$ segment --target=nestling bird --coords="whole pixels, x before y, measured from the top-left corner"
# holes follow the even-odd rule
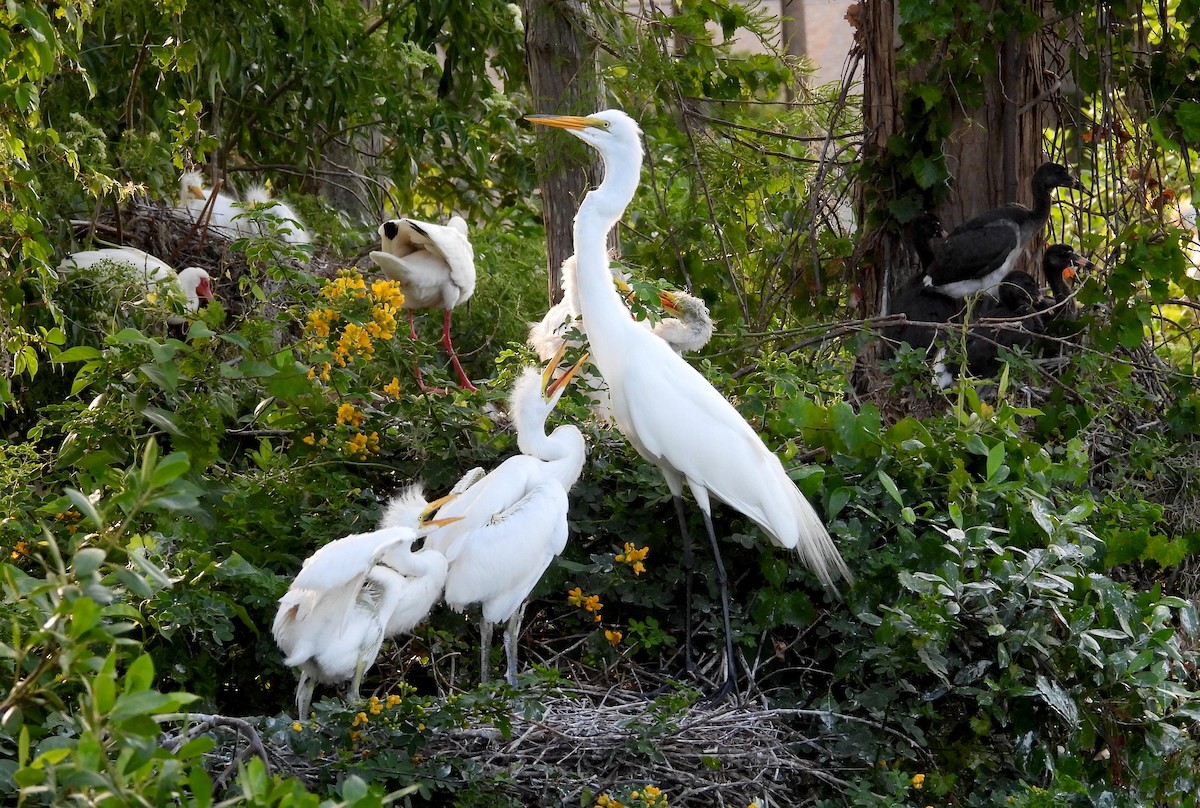
[[[196,314],[202,299],[210,302],[214,299],[210,275],[204,268],[192,266],[178,271],[162,260],[141,250],[130,247],[121,247],[79,251],[69,255],[59,264],[59,270],[68,273],[79,273],[83,270],[95,271],[98,266],[106,262],[117,267],[128,267],[119,279],[132,285],[143,296],[155,293],[180,303],[184,315],[168,314],[165,321],[175,326],[186,322],[186,315]]]
[[[681,497],[685,481],[699,505],[716,560],[726,644],[726,683],[714,696],[726,695],[737,689],[737,675],[729,608],[728,584],[711,516],[710,494],[756,521],[778,546],[795,549],[824,585],[832,588],[834,575],[851,576],[822,521],[786,473],[782,464],[729,402],[708,381],[663,341],[633,320],[609,278],[605,239],[636,193],[642,161],[641,131],[632,118],[618,110],[607,110],[589,117],[529,115],[530,122],[564,129],[599,151],[604,165],[603,182],[585,196],[576,216],[574,232],[581,314],[593,363],[608,384],[617,426],[643,457],[659,467],[673,496],[684,543],[689,614],[686,639],[690,653],[691,551]]]
[[[373,664],[385,638],[409,631],[427,615],[441,594],[447,569],[445,556],[427,547],[415,552],[411,548],[418,536],[452,523],[452,519],[423,520],[418,518],[419,528],[400,526],[347,536],[326,544],[309,557],[281,600],[272,628],[273,637],[285,657],[284,664],[301,670],[296,695],[298,718],[306,717],[315,685],[351,681],[347,698],[356,700],[363,675]],[[421,512],[431,512],[446,502],[448,498],[425,504],[419,488],[405,494],[421,500]]]
[[[293,245],[306,245],[312,243],[311,237],[305,229],[302,221],[293,208],[283,201],[272,197],[269,191],[262,185],[255,185],[246,190],[242,204],[243,209],[254,207],[262,207],[265,213],[278,219],[278,230],[284,241]],[[270,235],[261,223],[255,222],[255,229],[260,236]]]
[[[664,340],[680,355],[702,349],[711,338],[714,326],[713,321],[703,300],[687,293],[663,290],[659,294],[659,302],[666,317],[653,324],[646,320],[637,321]],[[542,361],[549,361],[565,343],[568,347],[581,348],[584,342],[570,337],[573,330],[582,332],[582,321],[579,314],[579,298],[576,285],[576,259],[572,255],[563,262],[561,272],[562,301],[552,306],[540,322],[531,324],[527,341]],[[586,390],[593,403],[593,413],[602,420],[612,420],[611,404],[603,379],[587,371],[581,371],[577,384]],[[610,264],[614,282],[623,295],[632,295],[633,291],[624,274]]]
[[[1034,208],[1012,203],[990,210],[972,218],[955,228],[942,243],[928,269],[927,283],[943,295],[962,299],[978,292],[996,296],[996,289],[1004,277],[1013,269],[1027,243],[1044,229],[1050,214],[1052,190],[1058,186],[1083,191],[1085,186],[1065,167],[1053,162],[1046,162],[1037,169],[1031,179]]]
[[[459,518],[427,539],[426,546],[444,555],[449,564],[445,588],[445,603],[458,612],[477,602],[481,607],[481,681],[489,680],[491,639],[494,623],[505,622],[506,680],[516,683],[518,638],[526,600],[554,558],[562,552],[567,542],[568,493],[582,471],[587,447],[580,431],[572,425],[558,426],[549,436],[545,432],[546,420],[586,356],[552,382],[562,352],[541,372],[528,367],[514,386],[510,401],[521,454],[509,458],[474,483],[464,479],[454,490],[462,492],[438,512],[439,520]]]
[[[180,199],[175,209],[185,219],[199,223],[206,230],[216,230],[218,234],[227,239],[231,239],[257,235],[257,231],[249,218],[245,216],[246,210],[235,197],[222,191],[214,191],[206,187],[203,174],[197,171],[183,173],[180,183]]]
[[[1047,248],[1043,257],[1043,270],[1051,287],[1053,299],[1044,298],[1035,280],[1026,272],[1016,270],[1005,276],[997,291],[999,299],[983,298],[965,330],[965,366],[972,377],[993,378],[999,373],[1001,364],[1000,349],[1031,348],[1052,322],[1070,319],[1070,289],[1067,282],[1075,277],[1077,268],[1091,267],[1090,262],[1066,244],[1055,244]],[[934,369],[936,384],[945,389],[961,374],[961,363],[956,365],[945,361],[945,351],[941,351],[935,361]]]
[[[416,339],[412,309],[441,307],[444,311],[442,334],[442,343],[458,376],[461,388],[473,391],[477,389],[466,376],[451,341],[450,326],[453,309],[468,300],[474,292],[476,279],[473,248],[468,238],[467,224],[460,216],[453,216],[445,226],[405,218],[385,221],[378,229],[383,249],[370,252],[371,259],[387,277],[400,283],[405,299],[402,307],[408,311],[411,339]],[[425,387],[418,370],[418,381]]]

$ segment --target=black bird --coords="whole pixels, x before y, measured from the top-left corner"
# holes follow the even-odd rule
[[[1035,280],[1023,271],[1009,272],[998,286],[996,299],[984,298],[973,320],[1010,319],[1012,323],[989,325],[974,323],[970,325],[965,348],[968,373],[977,378],[995,377],[1000,369],[1000,347],[1012,352],[1015,348],[1030,348],[1047,329],[1051,321],[1071,318],[1067,308],[1070,291],[1068,281],[1074,278],[1078,267],[1092,267],[1090,263],[1066,244],[1055,244],[1046,249],[1043,259],[1043,267],[1053,294],[1053,299],[1043,297]],[[944,351],[939,351],[935,364],[935,375],[941,388],[948,387],[961,370],[951,371],[944,361]]]
[[[936,255],[934,240],[946,238],[947,234],[939,218],[931,212],[923,212],[908,223],[907,230],[911,241],[923,269],[928,270]]]
[[[987,211],[956,227],[945,240],[929,268],[926,283],[945,295],[960,299],[980,292],[996,297],[996,288],[1013,267],[1028,241],[1043,230],[1049,217],[1052,190],[1058,186],[1084,191],[1082,184],[1065,166],[1048,161],[1038,168],[1031,178],[1034,206],[1030,208],[1014,203]]]

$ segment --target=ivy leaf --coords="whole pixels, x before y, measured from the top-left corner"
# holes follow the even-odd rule
[[[1200,102],[1180,102],[1175,112],[1175,117],[1185,140],[1193,143],[1200,140]]]

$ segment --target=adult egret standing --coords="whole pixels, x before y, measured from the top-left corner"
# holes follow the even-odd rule
[[[363,675],[373,664],[385,638],[409,631],[427,615],[441,594],[446,574],[446,559],[439,553],[426,547],[414,553],[411,546],[418,536],[455,521],[447,518],[423,522],[418,518],[419,528],[400,526],[347,536],[326,544],[308,558],[282,598],[271,630],[288,666],[300,669],[296,698],[299,719],[306,717],[316,683],[351,681],[348,697],[356,700]],[[449,498],[421,504],[421,511],[432,512]]]
[[[541,374],[528,367],[513,387],[511,409],[521,453],[509,458],[462,492],[438,512],[439,520],[459,519],[428,537],[426,546],[444,555],[449,564],[445,587],[445,602],[457,612],[474,603],[481,605],[481,681],[489,680],[491,638],[495,622],[505,622],[506,680],[516,683],[518,636],[527,598],[555,557],[563,551],[567,541],[568,492],[581,474],[587,448],[581,432],[572,425],[560,425],[548,436],[545,431],[546,420],[586,356],[552,382],[562,350]]]
[[[69,255],[59,264],[59,269],[67,273],[80,274],[82,270],[90,270],[106,262],[119,267],[128,267],[121,280],[127,281],[139,289],[142,294],[156,293],[180,300],[185,315],[194,314],[199,308],[201,299],[213,301],[213,295],[210,274],[201,267],[187,267],[178,271],[162,260],[141,250],[130,247],[121,247],[79,251]],[[166,316],[166,322],[173,325],[179,325],[185,322],[185,317],[175,314]]]
[[[682,488],[686,481],[701,510],[716,560],[726,644],[726,681],[715,698],[736,691],[737,677],[730,619],[728,583],[711,517],[710,495],[750,517],[780,546],[794,549],[825,585],[832,588],[835,573],[850,579],[850,574],[821,520],[790,479],[781,463],[730,403],[708,381],[664,342],[634,321],[611,282],[607,266],[606,237],[633,198],[639,183],[642,158],[641,132],[635,121],[620,110],[606,110],[590,117],[527,115],[530,122],[564,129],[599,151],[604,165],[603,182],[584,197],[575,220],[574,234],[581,313],[593,362],[609,386],[616,423],[640,454],[659,467],[673,496],[684,544],[688,605],[687,647],[690,653],[690,594],[693,563],[682,502]]]
[[[473,391],[477,389],[466,376],[452,344],[450,333],[452,310],[469,299],[474,292],[476,277],[473,248],[468,238],[467,224],[460,216],[453,216],[445,226],[405,218],[387,221],[379,226],[382,250],[370,252],[370,257],[388,278],[399,282],[405,297],[403,306],[408,312],[411,339],[416,339],[412,309],[441,307],[444,311],[442,343],[459,378],[461,388]]]

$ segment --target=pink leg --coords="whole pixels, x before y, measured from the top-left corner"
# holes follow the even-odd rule
[[[452,310],[446,308],[444,316],[442,340],[442,344],[449,355],[453,366],[457,373],[460,381],[460,386],[465,389],[472,391],[477,391],[477,389],[470,381],[467,377],[462,367],[452,344],[450,336],[450,326]]]
[[[415,330],[414,317],[412,309],[408,309],[407,314],[408,322],[410,326],[410,334],[409,336],[411,340],[416,341],[417,339],[417,334]]]

